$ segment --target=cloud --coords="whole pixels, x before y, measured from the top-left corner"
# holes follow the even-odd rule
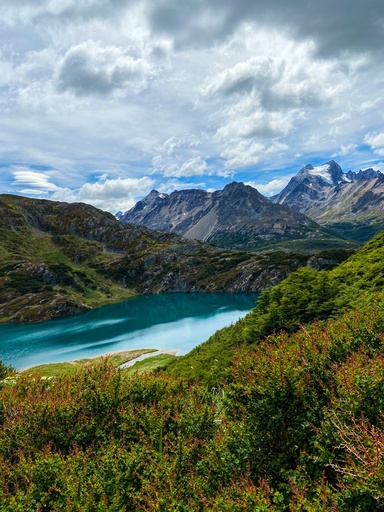
[[[25,166],[25,175],[11,182],[3,178],[4,188],[47,197],[56,194],[71,200],[89,200],[112,209],[120,199],[107,193],[107,180],[150,177],[156,189],[173,176],[175,183],[220,188],[232,179],[244,181],[244,176],[263,184],[265,169],[289,169],[297,154],[310,163],[314,156],[324,161],[337,154],[342,166],[360,168],[362,151],[366,160],[373,166],[384,150],[380,137],[384,102],[381,85],[384,79],[384,5],[382,0],[359,2],[340,0],[337,7],[328,0],[274,0],[182,0],[13,0],[2,7],[1,26],[3,41],[0,57],[0,112],[3,129],[0,145],[0,166],[8,169]],[[109,177],[99,178],[101,170],[110,169]],[[92,187],[96,182],[101,190],[83,188],[87,183]],[[360,149],[364,133],[366,146]]]
[[[175,151],[181,149],[198,147],[201,143],[194,135],[189,138],[183,137],[177,137],[173,136],[166,140],[163,146],[163,151],[168,155],[174,155]]]
[[[331,76],[336,73],[335,64],[325,61],[313,62],[313,44],[294,44],[281,36],[276,36],[274,51],[260,48],[266,52],[237,63],[233,66],[207,78],[201,89],[201,96],[207,98],[227,98],[235,95],[240,96],[253,93],[261,107],[266,110],[276,110],[281,108],[318,107],[331,99],[343,86],[340,77],[337,84],[330,80]],[[268,38],[268,34],[261,34],[251,37],[255,44],[263,45],[262,38]]]
[[[262,194],[267,196],[271,196],[281,191],[288,183],[291,177],[291,176],[282,178],[274,179],[269,182],[265,184],[261,184],[253,181],[249,181],[245,183],[245,184],[257,189]]]
[[[250,166],[257,164],[260,160],[261,156],[264,152],[265,147],[261,144],[251,141],[241,141],[235,146],[227,149],[222,152],[221,156],[226,160],[225,167],[233,169],[236,168]]]
[[[340,156],[346,156],[354,152],[358,147],[358,145],[356,144],[350,144],[345,146],[343,145],[341,146],[339,151],[331,155],[333,159],[334,158]]]
[[[138,199],[149,193],[154,184],[153,180],[147,177],[140,178],[107,179],[93,183],[86,183],[77,191],[66,189],[56,191],[50,199],[56,200],[74,202],[83,202],[94,206],[103,210],[114,211],[125,211],[134,206]]]
[[[237,63],[232,67],[224,70],[206,80],[201,89],[201,93],[203,97],[212,98],[223,96],[231,96],[234,94],[241,94],[245,92],[251,92],[259,83],[271,83],[273,80],[273,75],[276,74],[273,68],[273,61],[271,57],[265,55],[261,55],[257,57],[253,57],[248,60]]]
[[[103,19],[110,18],[115,19],[123,12],[133,4],[132,0],[98,0],[94,1],[86,0],[13,0],[12,5],[4,7],[4,16],[6,20],[12,21],[16,18],[20,17],[24,20],[31,20],[42,23],[53,23],[54,21],[67,22],[72,22],[77,20],[92,19]]]
[[[378,133],[369,133],[364,137],[364,141],[374,149],[384,147],[384,132],[380,132]]]
[[[164,182],[163,182],[156,186],[156,188],[159,192],[169,194],[176,190],[190,189],[194,188],[203,189],[207,190],[207,186],[205,181],[191,181],[179,180],[174,178]]]
[[[58,66],[56,83],[59,91],[71,90],[78,96],[91,94],[106,95],[115,90],[124,89],[137,93],[146,88],[153,71],[150,65],[143,58],[133,58],[122,48],[115,46],[103,46],[92,41],[88,41],[75,46],[69,49]]]
[[[12,171],[14,179],[13,185],[19,188],[22,187],[32,187],[27,189],[23,188],[19,190],[21,193],[38,195],[41,194],[47,194],[59,190],[59,187],[50,181],[51,177],[47,174],[42,172],[35,171],[25,167],[21,167],[19,168],[14,168]]]
[[[272,138],[289,134],[293,126],[293,117],[291,113],[277,112],[266,112],[260,111],[250,114],[236,117],[235,113],[238,109],[235,107],[230,113],[230,121],[225,124],[218,129],[217,134],[219,137],[227,139],[260,137],[261,138]]]
[[[154,180],[146,176],[139,178],[108,178],[106,173],[93,183],[85,183],[79,188],[73,188],[58,186],[55,182],[60,180],[60,173],[54,170],[46,171],[38,171],[25,167],[18,167],[11,169],[11,173],[13,180],[11,183],[11,191],[22,195],[42,197],[53,200],[69,202],[83,202],[108,211],[126,210],[133,206],[139,199],[149,193],[155,184]]]
[[[200,157],[196,157],[196,158],[189,160],[180,166],[182,167],[172,166],[164,171],[163,175],[166,177],[186,177],[203,175],[208,169],[208,164],[204,159]]]
[[[310,43],[294,43],[282,35],[273,34],[273,49],[265,42],[269,40],[269,35],[263,31],[255,34],[246,27],[242,32],[243,40],[235,44],[244,46],[243,59],[233,65],[227,66],[233,59],[230,44],[228,50],[229,58],[223,58],[210,73],[200,89],[200,97],[197,107],[202,108],[211,104],[215,112],[214,116],[217,121],[216,135],[222,144],[232,148],[235,141],[250,139],[259,144],[266,145],[271,138],[275,143],[263,154],[266,158],[274,152],[282,153],[294,146],[287,138],[310,129],[314,130],[314,122],[311,126],[306,126],[307,120],[332,110],[343,92],[349,88],[349,80],[337,62],[314,59],[314,45]],[[221,156],[230,160],[227,166],[255,165],[261,160],[254,154],[250,156],[248,147],[245,155],[234,158],[228,155],[233,149],[224,148],[221,152]],[[259,48],[259,55],[244,58],[250,48]],[[300,145],[300,139],[296,136],[295,146]]]
[[[381,132],[377,133],[369,133],[365,136],[364,141],[365,142],[373,149],[375,154],[379,156],[384,156],[384,132]]]
[[[196,45],[194,46],[213,44],[228,38],[244,23],[253,23],[276,28],[289,33],[295,38],[304,40],[310,38],[316,41],[318,53],[327,57],[344,52],[362,52],[371,51],[381,53],[384,46],[384,34],[383,29],[384,7],[381,0],[367,0],[363,3],[346,0],[339,0],[337,7],[342,17],[335,15],[335,4],[327,0],[322,2],[315,0],[276,0],[272,3],[268,0],[260,0],[253,2],[246,0],[212,0],[208,3],[186,0],[181,3],[174,0],[163,0],[159,2],[152,2],[149,11],[149,21],[153,31],[171,37],[176,46]]]
[[[78,195],[80,201],[91,204],[99,208],[106,210],[126,210],[132,207],[139,198],[149,193],[155,182],[146,176],[138,179],[134,178],[116,179],[110,179],[103,182],[97,182],[92,184],[88,183],[82,186]]]

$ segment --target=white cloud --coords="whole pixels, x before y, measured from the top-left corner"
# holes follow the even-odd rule
[[[79,189],[58,186],[54,180],[60,178],[60,174],[55,171],[48,171],[42,172],[24,167],[18,167],[11,170],[13,181],[11,184],[11,191],[21,194],[48,198],[53,200],[69,202],[82,202],[93,205],[104,210],[115,211],[122,210],[126,210],[133,206],[139,199],[149,193],[154,185],[154,180],[146,176],[139,178],[108,178],[106,173],[93,183],[84,183]]]
[[[288,135],[293,126],[293,119],[291,114],[279,112],[265,112],[259,111],[246,116],[236,118],[235,109],[231,114],[231,120],[226,124],[219,128],[217,133],[219,137],[226,139],[259,137],[262,138],[275,138],[273,137]]]
[[[116,211],[120,210],[125,211],[134,206],[138,199],[148,194],[153,186],[155,181],[145,176],[141,178],[109,179],[93,183],[86,183],[80,189],[77,194],[77,200],[97,207],[104,210]],[[52,198],[57,198],[57,194]]]
[[[116,46],[105,46],[93,41],[86,41],[70,48],[60,62],[56,74],[57,87],[59,91],[71,90],[78,96],[93,94],[106,95],[115,90],[127,89],[135,93],[140,92],[148,86],[149,80],[154,73],[153,67],[142,58],[133,58],[124,48]]]
[[[340,156],[345,156],[350,154],[354,152],[358,147],[358,145],[356,144],[348,144],[350,145],[342,146],[344,145],[341,146],[339,151],[331,155],[333,159],[334,158]]]
[[[208,169],[208,164],[202,157],[197,157],[182,164],[181,167],[173,166],[165,170],[163,174],[166,177],[186,177],[203,175]]]
[[[228,68],[207,79],[201,88],[201,95],[206,98],[221,96],[229,96],[235,94],[240,94],[251,91],[258,85],[267,83],[271,84],[276,74],[276,70],[274,70],[274,63],[272,58],[264,55],[250,58],[248,61],[243,61],[235,64],[232,68]]]
[[[364,137],[364,141],[374,149],[384,147],[384,132],[380,132],[378,133],[369,133]]]
[[[274,179],[269,182],[265,184],[261,184],[253,181],[249,181],[245,183],[245,184],[257,189],[262,194],[267,196],[271,196],[281,191],[288,183],[291,177],[291,176],[278,179]]]
[[[12,171],[14,179],[13,185],[17,187],[23,187],[20,192],[27,194],[47,194],[50,192],[58,191],[59,187],[50,181],[51,177],[47,174],[42,172],[35,171],[25,167],[20,167],[18,168],[14,168]],[[32,188],[25,189],[26,186]]]
[[[198,147],[201,143],[196,136],[191,136],[190,138],[184,137],[179,137],[173,136],[166,140],[163,146],[163,151],[168,155],[172,155],[178,150],[188,148]]]
[[[257,164],[264,152],[264,145],[260,144],[256,142],[246,140],[239,142],[236,146],[229,148],[222,152],[221,156],[227,160],[225,166],[232,169],[242,167],[251,166]]]
[[[266,151],[267,156],[269,154],[283,153],[289,149],[289,147],[287,144],[279,142],[280,141],[275,141]]]
[[[78,201],[81,186],[107,183],[99,178],[98,169],[113,169],[109,179],[138,179],[150,175],[156,187],[171,175],[180,179],[179,184],[200,184],[202,175],[208,188],[220,188],[230,179],[238,179],[236,169],[251,167],[241,172],[289,168],[296,155],[310,163],[314,155],[325,160],[336,154],[348,168],[360,167],[359,152],[363,134],[367,132],[363,156],[374,164],[384,150],[380,129],[384,122],[384,97],[381,90],[384,77],[384,5],[382,0],[348,3],[348,8],[336,13],[331,3],[312,0],[273,1],[211,0],[207,2],[166,0],[13,0],[2,7],[2,47],[0,57],[0,112],[3,130],[0,145],[0,165],[8,168],[20,163],[33,174],[20,175],[20,182],[4,180],[4,188],[47,197],[55,193]],[[84,198],[107,205],[107,188],[96,197],[96,190],[84,188]]]

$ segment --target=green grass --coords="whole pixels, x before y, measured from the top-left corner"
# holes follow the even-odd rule
[[[21,372],[22,374],[27,375],[33,378],[43,377],[47,378],[71,375],[82,369],[86,366],[93,363],[97,360],[104,356],[100,356],[95,358],[87,358],[66,362],[41,365],[29,368]],[[144,354],[155,352],[155,349],[143,349],[139,350],[131,350],[119,352],[114,354],[106,356],[111,359],[115,367],[132,360]]]
[[[160,354],[160,355],[149,357],[141,361],[137,362],[126,370],[128,374],[133,374],[137,372],[142,373],[155,370],[166,365],[172,360],[176,358],[176,356],[169,354]]]

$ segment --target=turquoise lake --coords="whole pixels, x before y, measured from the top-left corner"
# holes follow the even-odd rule
[[[104,306],[85,313],[57,320],[33,324],[0,324],[0,359],[6,364],[20,370],[41,364],[60,362],[114,353],[119,351],[142,348],[147,348],[177,350],[178,355],[184,354],[205,340],[217,330],[236,321],[247,314],[255,305],[258,294],[199,294],[168,294],[141,296],[116,304]]]

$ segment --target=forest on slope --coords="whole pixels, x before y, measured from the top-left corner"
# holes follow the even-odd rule
[[[301,268],[271,290],[264,292],[253,311],[238,323],[217,333],[208,341],[164,370],[132,375],[114,368],[107,358],[72,376],[31,381],[27,375],[15,375],[5,367],[0,395],[0,510],[83,511],[205,511],[271,511],[380,511],[384,505],[384,350],[384,234],[380,234],[331,272]]]

